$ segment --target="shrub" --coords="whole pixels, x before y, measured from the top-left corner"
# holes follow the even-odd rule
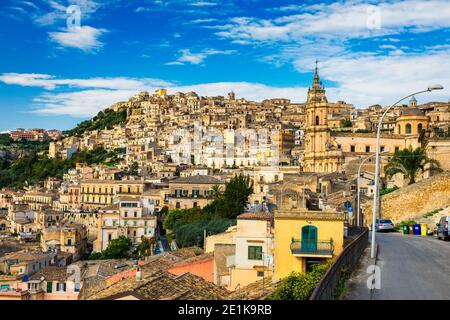
[[[331,262],[326,262],[328,263],[315,265],[312,267],[312,271],[304,273],[293,272],[279,283],[273,293],[269,295],[268,300],[308,300],[318,283],[321,279],[331,264]]]
[[[390,193],[399,189],[399,187],[395,186],[391,188],[388,188],[380,190],[380,196],[382,196]]]

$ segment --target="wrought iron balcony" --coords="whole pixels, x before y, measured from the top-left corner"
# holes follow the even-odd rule
[[[327,257],[331,258],[333,255],[334,248],[332,240],[318,241],[304,241],[297,239],[292,239],[290,247],[292,254],[297,256],[304,257]]]

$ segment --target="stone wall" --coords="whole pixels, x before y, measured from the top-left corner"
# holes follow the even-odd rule
[[[99,214],[97,213],[65,213],[63,218],[67,221],[85,225],[87,227],[88,231],[88,239],[93,242],[97,237],[98,227],[98,218]]]
[[[408,220],[420,216],[433,210],[446,207],[450,205],[450,171],[444,172],[400,189],[381,197],[381,218],[391,218],[395,224],[403,220]],[[362,204],[363,212],[365,219],[370,226],[372,219],[372,201],[368,201]]]

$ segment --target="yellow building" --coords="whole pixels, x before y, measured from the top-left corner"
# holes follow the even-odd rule
[[[422,131],[427,129],[429,120],[422,110],[415,108],[409,108],[402,110],[401,115],[396,120],[396,124],[394,132],[400,135],[421,135]]]
[[[322,263],[339,255],[343,251],[344,235],[344,217],[343,213],[292,210],[284,210],[279,212],[275,211],[275,230],[274,281],[278,280],[287,276],[293,271],[300,272],[305,272],[310,269],[312,265]]]
[[[223,191],[225,188],[225,182],[212,176],[202,175],[196,175],[198,176],[180,177],[169,182],[169,190],[168,205],[169,209],[187,209],[195,207],[203,207],[212,201],[210,197],[213,185],[219,185]]]
[[[127,196],[139,198],[144,193],[144,182],[139,180],[85,180],[81,181],[80,188],[81,188],[80,197],[81,205],[83,209],[99,209],[103,207],[111,205],[115,196]]]

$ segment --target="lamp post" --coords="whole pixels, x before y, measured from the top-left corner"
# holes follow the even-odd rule
[[[377,154],[375,153],[371,155],[370,155],[361,161],[361,162],[358,169],[357,184],[357,225],[359,228],[360,224],[360,182],[361,170],[362,166],[365,162]],[[387,153],[390,151],[385,151],[380,154],[383,154]]]
[[[402,98],[392,105],[385,110],[380,119],[378,124],[377,131],[376,153],[375,176],[375,189],[373,205],[372,237],[371,238],[371,258],[373,259],[375,256],[375,232],[374,228],[376,223],[376,217],[378,202],[379,192],[378,194],[379,182],[379,178],[380,150],[380,139],[382,122],[388,111],[402,101],[412,96],[427,92],[430,92],[436,90],[442,90],[444,86],[440,85],[432,85],[434,86],[429,86],[426,90],[422,90],[408,95]]]

